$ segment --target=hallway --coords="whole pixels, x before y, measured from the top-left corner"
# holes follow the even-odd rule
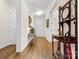
[[[52,59],[52,44],[47,41],[46,38],[42,37],[37,37],[36,41],[34,45],[31,45],[31,42],[27,47],[26,49],[25,47],[25,50],[23,52],[19,53],[16,54],[16,50],[15,46],[9,46],[4,48],[0,50],[0,59]],[[4,51],[5,51],[5,52],[4,53]],[[4,56],[3,57],[3,55],[4,55]]]
[[[0,59],[78,59],[78,18],[78,14],[77,8],[78,10],[77,3],[78,5],[77,0],[0,0]]]

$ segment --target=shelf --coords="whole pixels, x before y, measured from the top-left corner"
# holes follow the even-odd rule
[[[59,41],[65,43],[63,42],[68,43],[65,38],[64,36],[54,36],[53,38],[57,39]],[[70,37],[71,39],[71,43],[76,43],[75,38],[76,37]]]

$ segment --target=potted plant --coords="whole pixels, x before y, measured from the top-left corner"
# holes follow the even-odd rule
[[[32,27],[30,30],[30,33],[34,33],[35,31],[36,30]]]

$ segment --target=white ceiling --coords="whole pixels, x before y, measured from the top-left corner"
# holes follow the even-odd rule
[[[41,10],[46,11],[50,4],[51,5],[53,1],[54,0],[26,0],[26,3],[31,13],[32,11],[33,13],[38,11]]]
[[[12,6],[10,7],[15,6],[16,6],[16,0],[3,0],[3,2],[9,6]]]
[[[33,14],[38,12],[39,11],[44,12],[42,13],[46,13],[48,11],[49,11],[48,14],[50,11],[50,13],[60,4],[58,3],[62,1],[60,0],[24,0],[24,1],[26,4],[31,14],[32,12]],[[16,5],[16,0],[2,0],[5,1],[9,6]]]

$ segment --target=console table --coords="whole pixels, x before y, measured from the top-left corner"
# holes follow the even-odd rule
[[[36,40],[36,33],[29,33],[28,36],[28,40],[31,41],[32,44],[34,44]]]

